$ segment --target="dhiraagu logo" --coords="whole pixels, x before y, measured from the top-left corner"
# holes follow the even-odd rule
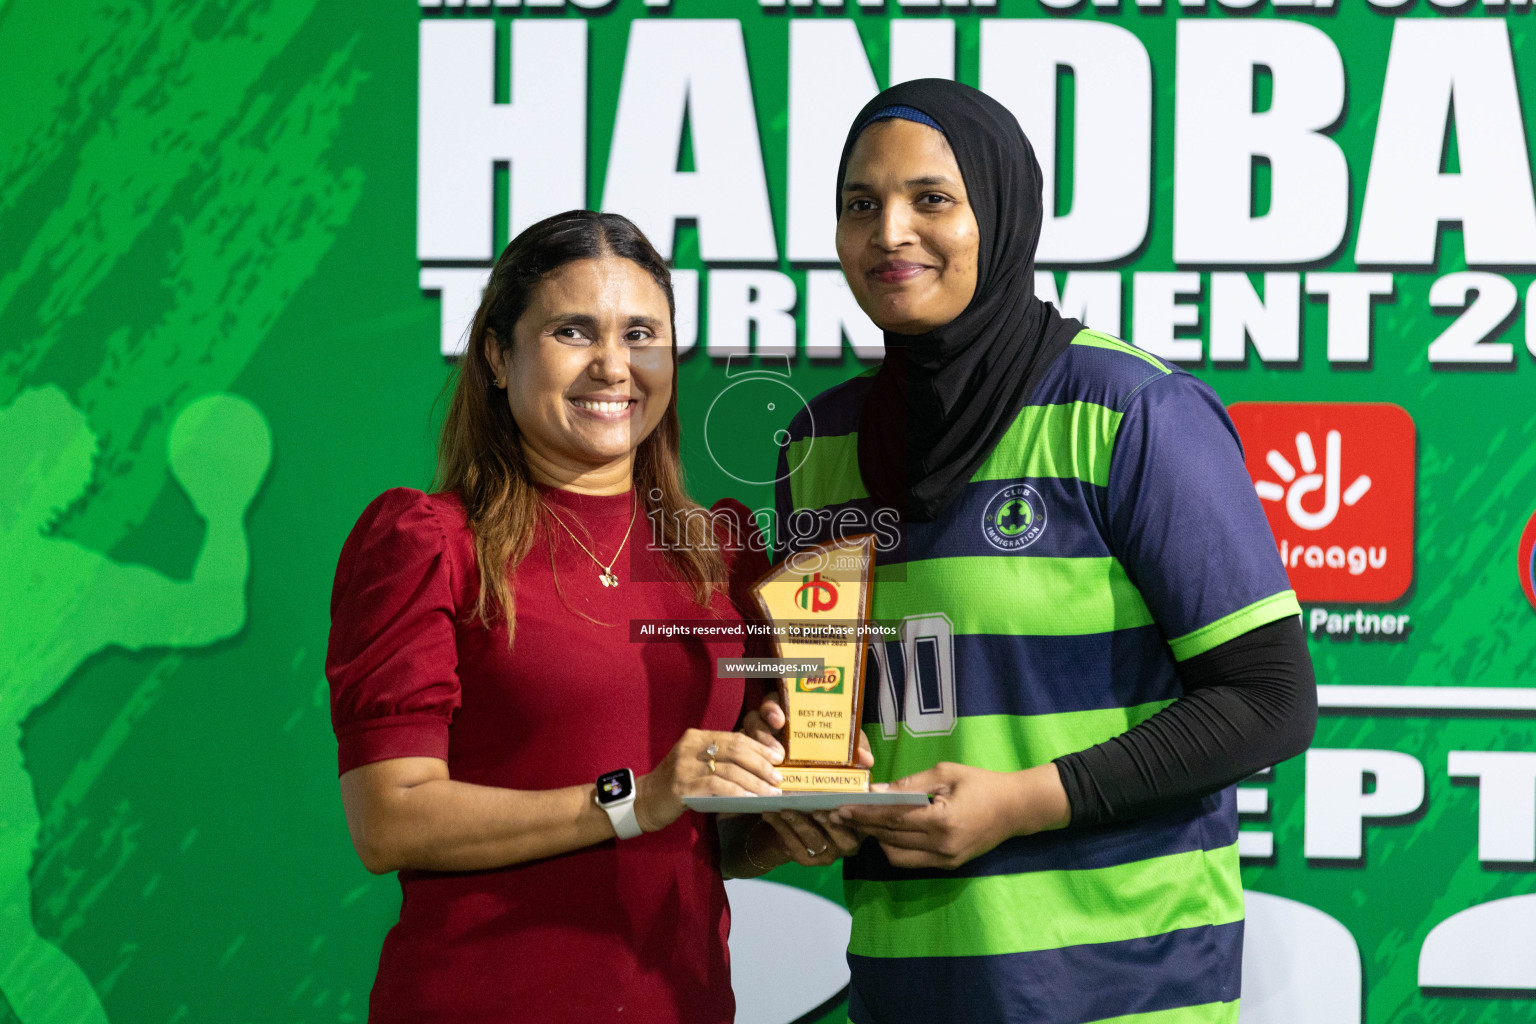
[[[845,673],[841,666],[826,666],[821,674],[796,677],[796,691],[804,693],[817,693],[838,694],[843,692]]]
[[[1006,551],[1020,550],[1034,543],[1045,530],[1047,521],[1046,506],[1039,492],[1028,484],[1016,483],[1000,489],[987,503],[982,518],[982,533],[993,546]]]
[[[1396,405],[1381,403],[1241,402],[1230,407],[1230,415],[1242,441],[1246,464],[1295,593],[1302,603],[1392,603],[1404,596],[1412,582],[1415,539],[1416,429],[1410,414]]]

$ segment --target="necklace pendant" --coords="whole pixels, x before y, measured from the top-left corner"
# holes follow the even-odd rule
[[[619,584],[618,577],[610,571],[600,574],[600,580],[605,587],[611,587],[616,588]]]

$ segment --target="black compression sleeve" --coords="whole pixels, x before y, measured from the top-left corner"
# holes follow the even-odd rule
[[[1288,617],[1253,630],[1177,666],[1185,694],[1157,714],[1124,733],[1094,747],[1055,759],[1072,810],[1072,826],[1102,824],[1155,813],[1216,791],[1305,750],[1311,740],[1316,722],[1316,686],[1300,618]]]

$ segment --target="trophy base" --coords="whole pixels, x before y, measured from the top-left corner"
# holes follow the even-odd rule
[[[782,780],[779,787],[784,793],[803,792],[856,793],[868,793],[870,773],[868,769],[852,767],[779,767]]]
[[[730,797],[708,796],[688,796],[683,799],[684,804],[691,809],[707,813],[750,814],[788,810],[806,811],[829,810],[848,805],[876,806],[923,805],[930,803],[929,795],[922,792],[894,792],[886,791],[857,794],[826,792],[782,793],[776,796],[744,796]]]

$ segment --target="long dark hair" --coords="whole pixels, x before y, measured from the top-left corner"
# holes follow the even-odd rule
[[[537,222],[512,240],[497,260],[474,319],[440,438],[436,488],[458,494],[473,532],[481,580],[475,614],[489,627],[498,614],[504,615],[511,646],[515,603],[510,574],[531,549],[540,517],[546,515],[521,444],[521,433],[499,388],[485,350],[488,336],[505,356],[513,346],[515,324],[531,303],[535,290],[546,276],[572,262],[605,257],[627,258],[647,272],[667,297],[671,330],[672,392],[662,420],[636,448],[633,482],[646,517],[660,530],[655,541],[704,607],[724,581],[723,559],[708,519],[685,493],[679,453],[680,430],[677,412],[675,303],[668,266],[641,231],[622,215],[575,209]]]

